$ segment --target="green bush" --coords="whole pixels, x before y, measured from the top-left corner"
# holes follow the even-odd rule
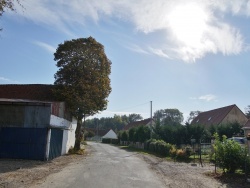
[[[156,143],[156,152],[160,154],[161,155],[165,156],[169,156],[169,152],[171,148],[172,145],[163,141],[164,140],[158,140]]]
[[[172,147],[172,145],[163,141],[164,140],[160,140],[150,139],[151,140],[147,140],[144,144],[144,149],[149,151],[154,152],[163,156],[169,156],[169,152]]]
[[[102,143],[111,143],[111,139],[107,138],[103,138],[102,141]]]
[[[113,144],[117,144],[115,145],[119,144],[119,140],[117,139],[112,139],[111,142]]]
[[[149,149],[150,151],[149,146],[151,142],[156,142],[156,140],[154,139],[151,139],[147,140],[144,144],[144,149],[149,151]]]
[[[156,152],[156,141],[151,141],[149,144],[149,151],[154,152]]]
[[[246,153],[242,147],[236,142],[232,140],[227,140],[225,135],[223,138],[221,142],[217,133],[213,135],[216,137],[215,138],[215,142],[214,146],[215,152],[215,160],[218,165],[218,166],[222,168],[224,172],[234,173],[237,169],[243,168],[243,164],[245,164],[246,154]]]
[[[118,139],[117,139],[103,138],[102,141],[102,143],[114,144],[118,144],[119,140],[118,142]]]

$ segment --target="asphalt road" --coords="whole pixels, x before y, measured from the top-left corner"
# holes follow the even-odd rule
[[[147,163],[136,156],[136,153],[134,153],[123,150],[111,145],[91,142],[87,142],[91,150],[91,154],[84,159],[76,164],[71,164],[58,173],[49,175],[43,183],[35,186],[41,188],[68,188],[66,187],[75,188],[128,188],[132,187],[141,188],[160,188],[164,187],[163,182],[158,177],[154,171],[152,171]]]

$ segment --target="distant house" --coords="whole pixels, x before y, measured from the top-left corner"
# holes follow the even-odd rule
[[[47,160],[52,159],[68,152],[69,148],[74,146],[75,138],[75,131],[77,122],[68,112],[65,102],[56,100],[53,96],[52,90],[54,86],[53,85],[33,84],[28,84],[26,85],[0,85],[0,158],[19,158],[26,159]]]
[[[146,126],[150,128],[151,128],[155,126],[155,123],[153,119],[149,118],[147,119],[146,119],[139,121],[132,122],[128,124],[124,127],[124,130],[129,130],[131,128],[142,126]]]
[[[218,125],[222,124],[238,122],[239,124],[244,125],[248,120],[244,113],[234,104],[235,105],[232,105],[216,109],[200,113],[196,118],[195,117],[191,123],[192,124],[196,124],[203,125],[206,127],[208,127],[212,125]]]
[[[103,138],[116,139],[117,139],[117,135],[116,134],[112,129],[109,130],[103,129],[87,128],[84,130],[89,131],[94,133],[94,136],[89,138],[87,138],[87,140],[92,141],[102,141]]]
[[[102,137],[102,139],[106,138],[104,139],[118,139],[117,134],[111,129]]]
[[[90,141],[101,141],[103,136],[110,130],[104,129],[90,128],[85,128],[85,132],[86,131],[94,133],[94,136],[92,137],[87,137],[86,139]]]

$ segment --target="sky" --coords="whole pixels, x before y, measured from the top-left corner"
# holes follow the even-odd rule
[[[3,29],[0,33],[0,84],[54,84],[54,75],[58,69],[54,60],[54,54],[59,44],[65,41],[80,38],[86,38],[91,36],[104,45],[106,54],[112,63],[110,79],[112,88],[107,109],[94,117],[111,117],[115,114],[120,115],[135,113],[141,114],[145,118],[150,118],[150,101],[152,101],[152,108],[153,114],[156,110],[176,108],[183,113],[185,122],[191,111],[206,111],[230,105],[235,104],[244,112],[246,107],[250,104],[250,70],[250,0],[151,0],[80,0],[21,0],[22,6],[16,5],[16,12],[6,11],[0,19],[0,25]]]

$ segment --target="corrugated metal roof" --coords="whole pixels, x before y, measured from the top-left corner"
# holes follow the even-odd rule
[[[53,95],[52,89],[54,88],[54,85],[38,84],[10,84],[8,85],[0,85],[0,98],[5,99],[23,99],[41,101],[56,101],[56,99]]]

